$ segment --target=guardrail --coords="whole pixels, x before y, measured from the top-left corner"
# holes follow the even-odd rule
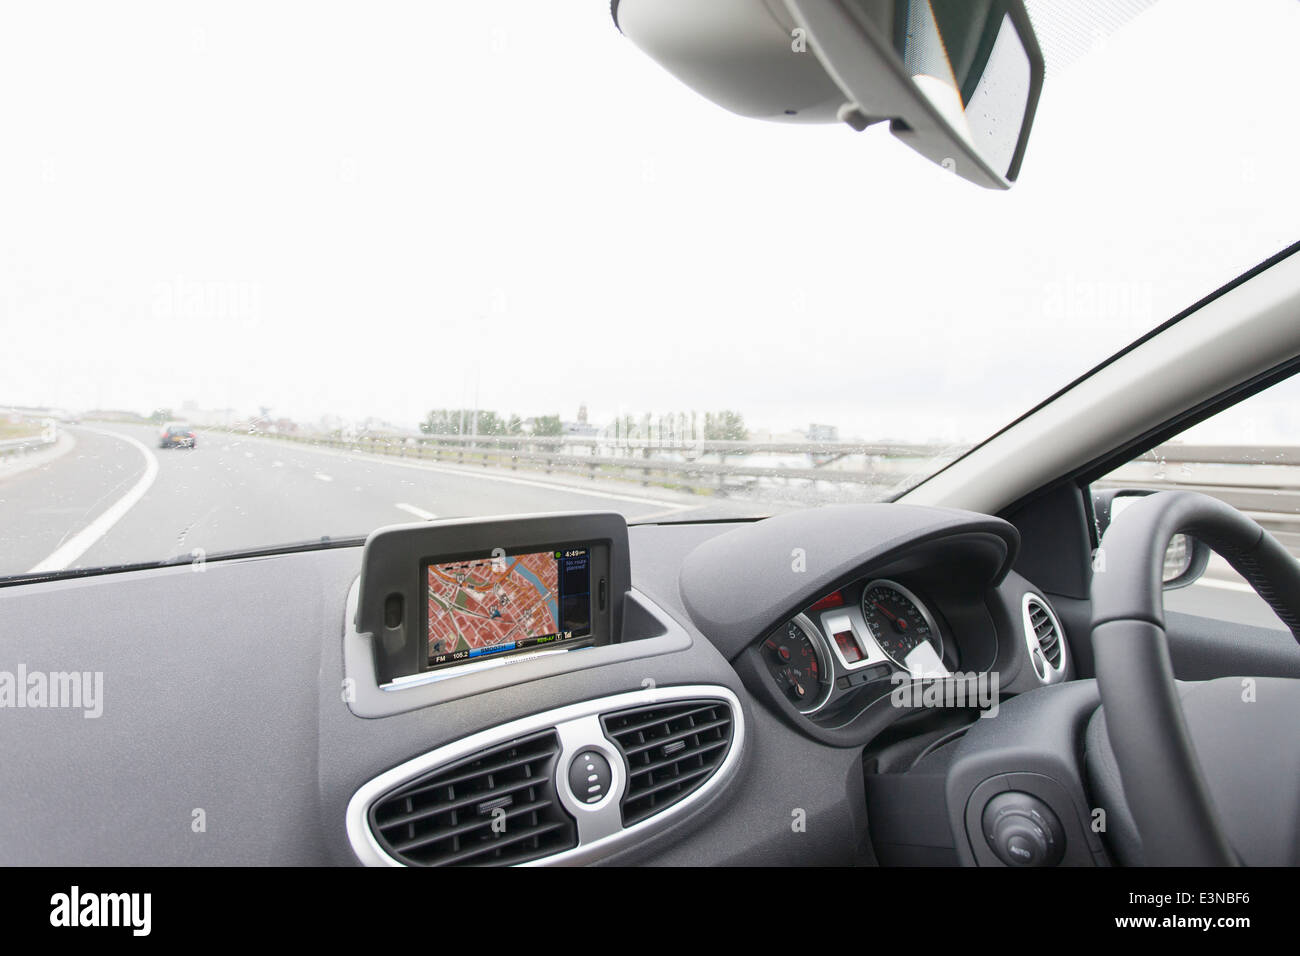
[[[676,441],[596,436],[363,437],[347,438],[302,434],[261,434],[265,437],[294,443],[449,464],[624,480],[697,494],[748,494],[758,498],[796,498],[803,502],[879,499],[891,495],[955,458],[963,448],[926,444],[831,442]],[[1172,443],[1158,447],[1126,465],[1096,486],[1194,490],[1214,496],[1254,517],[1290,545],[1300,551],[1300,445],[1239,446]]]
[[[22,455],[39,450],[55,443],[58,438],[58,432],[56,427],[47,427],[40,435],[0,440],[0,457]]]
[[[440,463],[615,479],[699,494],[730,494],[761,491],[781,497],[798,491],[799,497],[824,499],[879,497],[906,482],[910,476],[927,473],[954,456],[959,449],[894,443],[683,441],[583,436],[373,437],[343,438],[315,435],[258,433],[263,437],[296,443]]]
[[[1210,495],[1248,514],[1294,552],[1300,553],[1300,446],[1286,445],[1247,446],[1192,444],[1175,443],[1159,446],[1124,466],[1106,480],[1095,483],[1100,488],[1131,487],[1158,490],[1191,490]]]

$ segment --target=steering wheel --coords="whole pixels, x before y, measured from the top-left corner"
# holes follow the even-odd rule
[[[1180,705],[1164,627],[1162,573],[1165,550],[1175,533],[1191,534],[1226,559],[1269,604],[1300,641],[1300,564],[1274,537],[1245,515],[1216,499],[1193,492],[1161,492],[1138,499],[1108,529],[1102,541],[1106,569],[1094,575],[1092,589],[1092,643],[1107,734],[1120,775],[1124,797],[1139,832],[1146,865],[1195,866],[1240,865],[1240,859],[1229,842],[1210,793]]]

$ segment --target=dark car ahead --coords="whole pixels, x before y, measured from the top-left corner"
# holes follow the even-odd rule
[[[161,431],[159,441],[159,448],[180,447],[196,448],[196,433],[190,425],[182,423],[168,423]]]

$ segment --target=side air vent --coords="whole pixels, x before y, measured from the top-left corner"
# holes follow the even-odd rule
[[[1025,595],[1023,609],[1026,642],[1034,669],[1041,681],[1048,682],[1063,672],[1065,663],[1065,647],[1064,634],[1059,621],[1044,599],[1032,593]]]
[[[733,741],[733,719],[730,704],[720,700],[685,700],[638,707],[602,715],[601,720],[605,732],[623,754],[628,768],[628,781],[621,805],[623,826],[630,826],[677,803],[706,782],[724,761]]]
[[[375,800],[368,813],[371,830],[383,850],[395,860],[410,865],[510,865],[553,854],[577,846],[576,825],[558,802],[554,782],[554,766],[561,746],[555,729],[548,729],[488,748],[402,785]]]

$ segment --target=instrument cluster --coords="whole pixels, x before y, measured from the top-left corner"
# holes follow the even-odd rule
[[[935,615],[925,600],[904,584],[892,579],[878,578],[852,584],[829,593],[764,637],[759,651],[768,672],[780,692],[800,713],[810,716],[835,707],[867,684],[906,675],[914,679],[949,676],[958,661],[955,642],[947,641]]]

